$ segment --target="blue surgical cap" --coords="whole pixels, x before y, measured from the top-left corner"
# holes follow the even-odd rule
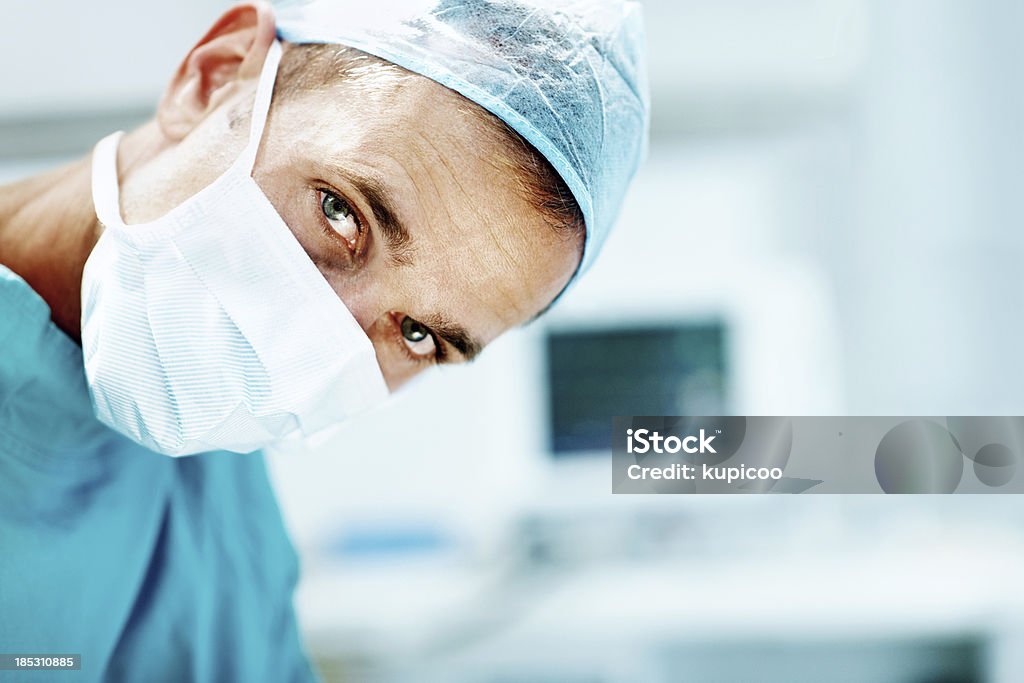
[[[493,113],[534,146],[561,176],[582,209],[587,231],[580,273],[590,267],[616,220],[627,187],[646,153],[649,113],[644,34],[639,3],[619,0],[560,1],[556,0],[303,0],[281,3],[277,9],[278,35],[292,43],[331,43],[354,47],[427,77],[459,93]]]

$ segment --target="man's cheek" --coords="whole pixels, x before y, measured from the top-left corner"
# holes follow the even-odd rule
[[[394,391],[404,384],[415,375],[418,370],[417,364],[411,363],[401,353],[396,347],[396,343],[388,338],[372,338],[377,359],[389,390]]]
[[[402,350],[402,342],[399,330],[388,322],[389,316],[384,316],[372,324],[366,331],[373,344],[378,362],[390,390],[394,391],[420,373],[433,366],[430,362],[413,360]]]

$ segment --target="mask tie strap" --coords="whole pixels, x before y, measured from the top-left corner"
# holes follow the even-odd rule
[[[118,149],[123,132],[118,131],[101,140],[95,147],[92,155],[91,192],[96,215],[101,224],[106,228],[125,228],[120,209],[119,187],[117,165]]]
[[[280,43],[276,38],[270,47],[261,71],[257,85],[250,123],[249,142],[235,163],[242,165],[250,175],[251,174],[259,148],[268,115],[278,68],[282,52]]]

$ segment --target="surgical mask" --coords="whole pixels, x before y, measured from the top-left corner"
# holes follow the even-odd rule
[[[274,41],[259,78],[247,146],[232,166],[211,184],[156,221],[126,226],[120,212],[116,159],[121,132],[100,141],[93,153],[92,192],[97,216],[105,228],[85,265],[82,290],[82,343],[86,373],[97,417],[110,427],[154,451],[175,456],[220,449],[246,453],[282,440],[310,437],[382,401],[388,393],[371,341],[300,245],[251,175],[268,113],[281,47]]]

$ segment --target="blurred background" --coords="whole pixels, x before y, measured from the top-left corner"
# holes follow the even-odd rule
[[[1014,496],[611,496],[608,417],[618,414],[927,415],[1024,414],[1024,317],[1020,313],[1024,243],[1024,47],[1024,5],[1014,0],[662,0],[646,2],[654,110],[650,153],[599,264],[547,319],[502,338],[471,368],[438,371],[414,384],[386,407],[310,452],[274,452],[269,459],[285,515],[302,559],[303,576],[296,602],[307,644],[326,681],[501,683],[738,682],[1008,683],[1024,680],[1024,501]],[[37,0],[4,3],[5,37],[0,52],[0,183],[87,153],[101,135],[144,121],[181,58],[227,4],[214,0],[173,2]]]

